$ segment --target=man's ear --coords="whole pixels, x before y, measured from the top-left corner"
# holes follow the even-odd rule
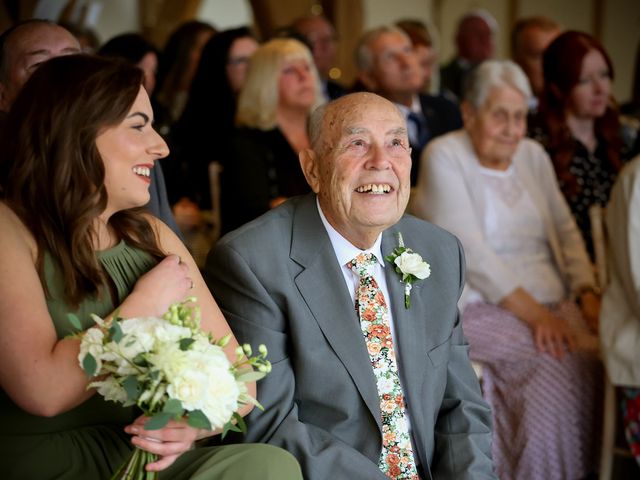
[[[358,80],[363,84],[368,91],[372,92],[376,92],[378,88],[378,83],[374,75],[369,71],[358,71],[357,76]]]
[[[313,192],[317,194],[319,191],[319,175],[317,161],[318,158],[315,151],[309,148],[299,151],[299,162],[307,182],[311,188]]]

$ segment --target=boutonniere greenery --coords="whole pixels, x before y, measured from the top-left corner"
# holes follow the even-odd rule
[[[410,294],[414,281],[421,280],[428,278],[431,273],[430,265],[424,261],[422,257],[404,245],[402,234],[398,232],[398,245],[391,253],[384,258],[395,265],[395,270],[401,277],[401,281],[405,286],[405,309],[410,308]]]

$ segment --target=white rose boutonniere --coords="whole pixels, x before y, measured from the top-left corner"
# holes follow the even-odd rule
[[[401,280],[405,285],[405,309],[410,308],[410,294],[413,284],[417,280],[422,280],[428,278],[431,273],[430,265],[424,261],[422,257],[404,245],[402,234],[398,232],[398,245],[391,254],[385,257],[387,261],[392,262],[395,266],[395,271],[401,275]]]

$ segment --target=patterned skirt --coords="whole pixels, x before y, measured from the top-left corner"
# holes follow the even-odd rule
[[[468,305],[463,314],[463,330],[470,344],[470,357],[483,365],[483,394],[493,410],[494,426],[493,455],[497,473],[502,480],[578,480],[596,471],[599,449],[600,427],[602,367],[595,352],[566,353],[560,360],[536,350],[531,329],[511,313],[492,304],[478,302]],[[586,330],[578,307],[570,302],[562,302],[550,309],[555,315],[563,319],[576,329]]]

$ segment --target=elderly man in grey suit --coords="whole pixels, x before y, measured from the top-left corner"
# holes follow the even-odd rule
[[[258,385],[258,399],[266,409],[249,415],[246,441],[266,442],[284,447],[298,458],[306,479],[494,479],[491,456],[491,414],[480,393],[478,382],[470,363],[456,305],[464,282],[464,257],[459,243],[452,235],[431,224],[403,215],[408,199],[411,161],[405,119],[396,106],[373,93],[359,93],[345,96],[316,110],[310,120],[311,149],[300,152],[300,164],[314,194],[298,197],[224,237],[209,254],[205,272],[210,287],[239,341],[267,345],[274,370]],[[400,232],[405,246],[398,250]]]

